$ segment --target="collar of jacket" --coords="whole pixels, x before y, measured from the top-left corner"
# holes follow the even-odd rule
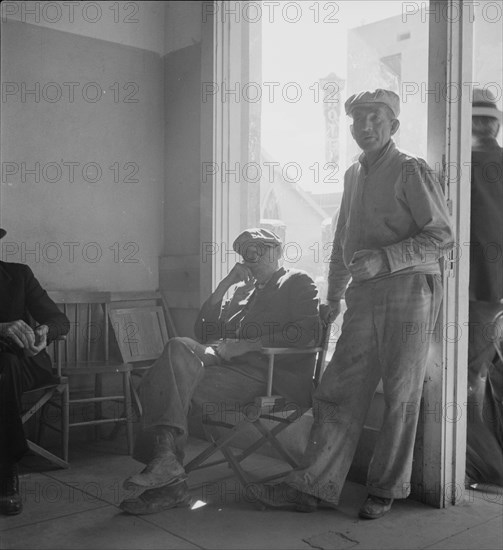
[[[7,283],[11,281],[12,277],[4,267],[4,262],[0,261],[0,281],[3,282]]]
[[[495,138],[481,138],[472,148],[472,152],[486,152],[500,149],[498,142]]]
[[[286,272],[284,268],[285,267],[279,267],[266,282],[260,285],[257,283],[254,284],[256,290],[262,290],[267,286],[273,281],[276,282],[279,278],[282,275]]]
[[[371,170],[377,169],[383,162],[386,157],[393,152],[396,148],[394,141],[391,138],[388,143],[383,147],[376,158],[372,164],[369,164],[365,152],[362,153],[358,159],[366,174]]]

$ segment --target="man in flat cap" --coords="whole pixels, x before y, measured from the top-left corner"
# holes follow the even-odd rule
[[[467,418],[467,441],[466,472],[467,480],[472,483],[489,483],[503,485],[503,425],[497,418],[503,418],[503,375],[501,362],[498,362],[492,339],[503,335],[503,327],[493,325],[496,314],[503,310],[503,151],[496,140],[503,120],[503,114],[496,105],[496,99],[489,89],[474,88],[472,103],[472,138],[470,247],[469,318],[471,329],[468,350],[468,404],[472,413]],[[495,410],[495,415],[486,413]]]
[[[453,236],[441,187],[425,161],[400,151],[392,139],[399,126],[400,98],[392,91],[379,89],[354,94],[345,103],[346,114],[353,119],[351,134],[362,151],[358,160],[346,171],[343,196],[336,228],[329,272],[328,300],[335,318],[340,312],[340,300],[345,297],[347,308],[334,354],[313,397],[314,422],[302,466],[290,474],[282,484],[257,486],[257,497],[271,507],[294,507],[300,511],[314,511],[321,501],[337,504],[361,434],[368,409],[378,383],[382,378],[385,406],[383,422],[370,464],[367,478],[368,496],[360,511],[360,516],[369,519],[379,518],[389,510],[394,498],[405,498],[409,495],[413,449],[429,345],[428,339],[434,327],[442,297],[439,260],[452,246]]]
[[[22,507],[17,470],[17,463],[28,450],[27,441],[23,430],[21,401],[22,393],[51,381],[52,377],[52,362],[45,350],[49,342],[69,331],[69,321],[49,297],[27,265],[0,261],[0,514],[13,515],[22,512]],[[7,232],[0,228],[0,240]],[[30,317],[36,321],[37,326],[33,327]]]
[[[145,489],[139,497],[124,500],[121,504],[122,511],[133,514],[149,514],[175,507],[188,506],[191,499],[183,466],[183,451],[188,431],[188,414],[193,421],[217,407],[222,414],[227,409],[238,411],[253,403],[256,396],[265,395],[268,374],[267,359],[260,353],[261,347],[303,347],[315,345],[320,332],[318,292],[313,280],[303,271],[279,267],[282,252],[281,239],[268,229],[252,228],[241,233],[233,243],[233,248],[243,259],[235,264],[201,308],[194,329],[198,342],[189,338],[178,337],[170,339],[163,353],[144,377],[141,388],[141,398],[144,409],[142,429],[135,446],[135,458],[147,464],[142,471],[129,477],[124,484],[125,488]],[[310,406],[314,362],[312,353],[281,357],[275,364],[274,391],[300,407]],[[146,449],[146,441],[153,439],[153,449]],[[223,302],[229,290],[233,295]]]

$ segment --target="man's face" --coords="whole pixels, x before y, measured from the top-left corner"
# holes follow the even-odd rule
[[[242,256],[244,264],[251,272],[256,279],[261,279],[272,273],[276,270],[278,258],[276,248],[259,243],[251,243],[243,246]]]
[[[393,117],[392,113],[385,105],[361,105],[352,110],[353,123],[350,128],[353,137],[360,148],[366,153],[378,152],[389,141],[391,137],[397,130],[399,126],[399,121]]]

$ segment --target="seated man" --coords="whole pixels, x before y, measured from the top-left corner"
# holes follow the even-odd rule
[[[17,463],[28,450],[28,447],[21,419],[21,397],[23,392],[51,381],[51,360],[45,350],[50,341],[69,332],[69,321],[48,296],[39,283],[28,266],[20,264],[0,261],[0,513],[7,515],[19,514],[22,510],[17,471]],[[28,314],[39,324],[32,330]],[[0,228],[0,239],[5,236],[6,231]]]
[[[205,415],[229,408],[237,410],[253,402],[256,396],[265,395],[268,369],[267,359],[259,353],[262,347],[303,347],[316,345],[320,332],[318,291],[312,279],[302,271],[279,267],[282,249],[279,237],[266,229],[254,228],[242,232],[233,243],[233,249],[244,258],[242,263],[236,263],[202,307],[195,325],[195,332],[200,343],[188,338],[172,338],[143,380],[141,397],[144,408],[142,437],[147,433],[154,434],[153,451],[141,461],[148,463],[145,469],[127,479],[124,484],[125,488],[146,488],[138,498],[123,500],[121,509],[132,514],[148,514],[191,503],[183,465],[183,450],[188,431],[187,414]],[[278,358],[275,365],[273,390],[300,407],[310,406],[314,361],[312,353]],[[223,299],[230,287],[235,287],[232,298],[223,304]],[[140,458],[139,437],[135,447],[135,458]]]

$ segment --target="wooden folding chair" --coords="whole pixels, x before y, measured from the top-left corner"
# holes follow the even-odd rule
[[[27,439],[29,449],[36,454],[46,459],[55,465],[64,468],[68,468],[69,412],[69,379],[61,374],[61,365],[56,362],[54,369],[52,381],[42,386],[23,392],[23,397],[28,403],[28,407],[21,416],[22,423],[26,424],[31,418],[39,415],[36,436],[36,442]],[[44,424],[60,433],[61,443],[61,457],[41,446],[42,431]],[[57,422],[45,423],[44,414],[50,405],[58,411],[56,418]],[[51,345],[56,346],[58,342],[54,341]],[[64,340],[63,337],[57,340]]]
[[[154,361],[162,352],[163,348],[159,343],[166,344],[168,339],[178,335],[165,296],[161,290],[149,290],[147,291],[117,291],[111,292],[111,309],[115,310],[155,306],[159,308],[159,315],[156,323],[149,325],[153,335],[143,337],[141,345],[144,351],[142,359],[136,357],[137,352],[126,348],[123,341],[126,336],[123,327],[119,329],[120,324],[111,320],[123,362],[128,362],[132,368],[132,374],[138,381],[132,383],[133,403],[139,417],[142,413],[142,406],[139,398],[138,391],[144,374],[152,365]],[[142,329],[142,322],[137,325]],[[118,341],[122,340],[122,348]],[[122,335],[116,330],[122,330]]]
[[[324,371],[326,353],[329,339],[330,327],[329,323],[324,322],[319,346],[301,349],[293,348],[264,348],[263,353],[269,358],[269,366],[266,396],[257,397],[255,401],[256,407],[252,418],[245,417],[236,422],[228,422],[224,420],[215,420],[210,417],[203,418],[203,427],[209,440],[211,441],[210,445],[184,467],[186,472],[225,463],[230,466],[238,479],[244,486],[257,480],[252,478],[241,465],[244,460],[256,452],[267,443],[274,449],[279,456],[293,468],[298,467],[298,462],[277,438],[280,433],[299,419],[310,407],[301,410],[286,403],[280,396],[272,396],[272,388],[275,358],[280,355],[291,355],[311,353],[316,355],[315,370],[313,374],[313,386],[317,385]],[[232,448],[232,444],[244,426],[253,426],[261,437],[244,449],[236,453]],[[212,436],[212,428],[224,428],[228,430],[226,434],[218,437]],[[289,470],[259,480],[264,482],[283,477]],[[222,453],[223,459],[208,461],[218,450]],[[235,419],[236,412],[232,409],[231,416]],[[274,422],[272,429],[267,421]]]
[[[95,436],[99,437],[99,427],[106,424],[125,424],[129,455],[133,450],[133,437],[131,387],[131,366],[126,363],[111,360],[109,349],[109,322],[108,315],[110,295],[106,292],[68,291],[52,291],[48,293],[52,299],[63,311],[70,320],[71,328],[63,344],[57,347],[56,360],[61,373],[69,379],[69,397],[68,401],[70,412],[76,419],[68,423],[69,428],[88,426],[95,426]],[[119,388],[113,388],[113,393],[104,394],[103,379],[106,375],[120,378]],[[102,406],[108,404],[112,404],[113,416],[104,416]],[[122,402],[126,414],[117,414],[117,402]],[[87,405],[93,405],[94,413],[90,419]],[[94,380],[91,387],[86,382],[90,377]]]
[[[140,382],[143,375],[152,365],[157,358],[161,355],[169,338],[163,307],[159,305],[150,305],[122,307],[120,302],[111,303],[109,314],[110,321],[119,347],[123,362],[129,366],[132,374],[140,377]],[[142,416],[142,407],[138,392],[139,385],[131,384],[134,405],[138,416]]]

